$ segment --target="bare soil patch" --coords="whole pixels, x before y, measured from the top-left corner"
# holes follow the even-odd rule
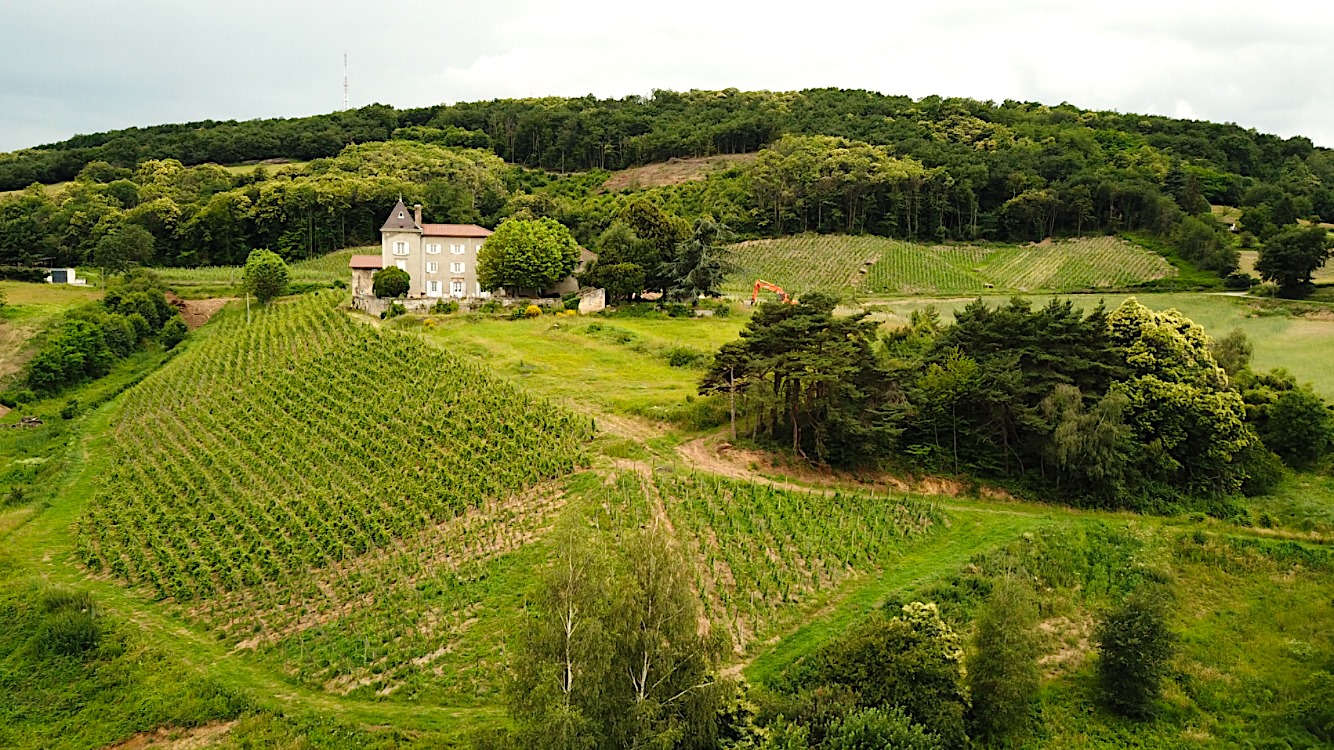
[[[218,298],[198,300],[183,300],[168,291],[166,296],[169,302],[181,312],[189,330],[195,330],[206,323],[229,302],[235,298]]]
[[[632,189],[639,189],[674,185],[705,179],[709,174],[749,163],[755,160],[757,153],[747,153],[680,159],[674,158],[667,161],[619,171],[612,174],[600,188],[602,192]]]
[[[193,728],[161,727],[152,732],[142,732],[123,742],[108,746],[104,750],[139,750],[143,748],[161,748],[171,750],[192,750],[219,744],[237,722],[229,722],[216,722]]]

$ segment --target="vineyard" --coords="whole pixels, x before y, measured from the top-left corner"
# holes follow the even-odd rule
[[[349,276],[348,265],[353,254],[360,253],[378,254],[380,249],[376,247],[342,249],[313,259],[296,261],[289,264],[290,279],[293,284],[329,285],[336,280],[347,280]],[[155,270],[170,288],[177,289],[196,287],[232,287],[240,284],[244,270],[242,266],[206,266],[195,268],[160,268]]]
[[[143,588],[238,647],[254,649],[300,680],[339,692],[393,694],[406,685],[439,680],[448,658],[480,658],[468,640],[475,624],[492,615],[480,602],[506,571],[536,553],[529,545],[564,500],[548,482],[584,464],[590,421],[525,395],[473,364],[462,362],[408,335],[386,333],[353,321],[336,309],[336,297],[322,293],[258,311],[249,326],[239,314],[223,320],[169,365],[125,395],[114,423],[108,472],[79,524],[80,551],[86,565]],[[485,679],[463,674],[465,664],[448,669],[452,680]]]
[[[1173,275],[1176,270],[1158,255],[1118,238],[1106,236],[1074,239],[1019,246],[983,245],[923,245],[872,236],[803,235],[784,239],[747,242],[734,246],[739,271],[732,276],[729,292],[743,293],[755,278],[763,278],[794,292],[817,290],[839,293],[904,294],[979,294],[988,290],[1022,292],[1059,292],[1098,288],[1126,287]]]
[[[661,472],[650,479],[626,473],[604,488],[600,506],[613,515],[615,525],[635,527],[648,523],[655,511],[671,520],[678,542],[695,557],[696,581],[709,621],[727,631],[738,653],[750,645],[780,635],[801,622],[811,604],[850,579],[889,569],[898,556],[930,537],[930,533],[945,517],[930,501],[853,492],[799,492],[701,474],[675,475]]]

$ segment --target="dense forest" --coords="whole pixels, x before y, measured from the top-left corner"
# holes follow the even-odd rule
[[[0,189],[15,191],[0,200],[0,265],[65,265],[84,262],[101,237],[131,222],[153,235],[142,262],[166,265],[237,263],[254,247],[268,247],[290,258],[375,240],[380,214],[399,196],[424,203],[431,220],[477,222],[492,226],[518,212],[550,216],[570,226],[582,243],[594,245],[628,199],[599,190],[609,171],[679,157],[734,153],[758,155],[708,179],[640,192],[686,220],[711,214],[744,238],[810,231],[864,233],[929,241],[974,240],[1028,241],[1048,236],[1133,231],[1156,235],[1204,268],[1226,274],[1236,266],[1223,226],[1208,216],[1209,203],[1242,206],[1242,242],[1259,245],[1301,220],[1334,221],[1334,153],[1300,137],[1283,139],[1230,125],[1009,101],[999,104],[962,99],[892,97],[865,91],[738,92],[728,91],[655,92],[652,97],[498,100],[399,111],[382,105],[302,119],[191,123],[109,132],[0,155]],[[304,164],[240,171],[214,166],[269,159],[310,160]],[[30,186],[65,182],[59,190]]]

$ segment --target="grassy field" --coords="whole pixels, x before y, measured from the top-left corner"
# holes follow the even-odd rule
[[[151,269],[163,278],[169,289],[183,297],[192,298],[203,296],[234,296],[239,293],[239,287],[244,271],[243,266],[206,266],[193,268],[160,267]],[[290,281],[294,284],[305,284],[326,286],[337,280],[350,281],[349,261],[353,254],[378,254],[381,249],[377,246],[344,249],[306,260],[299,260],[289,263]],[[95,269],[82,267],[79,271],[80,276],[90,279],[90,284],[100,285],[100,273]]]
[[[551,398],[606,412],[617,412],[656,419],[687,420],[707,402],[696,397],[700,370],[692,366],[672,366],[672,354],[701,365],[718,346],[735,338],[745,320],[735,317],[688,320],[619,317],[597,321],[549,317],[512,321],[455,316],[425,330],[427,339],[453,353],[476,359],[522,386]]]
[[[1120,288],[1175,275],[1175,270],[1160,256],[1115,237],[1094,237],[1017,246],[989,245],[925,245],[869,236],[806,235],[781,239],[751,241],[735,246],[737,263],[740,267],[729,288],[733,293],[744,293],[755,278],[763,278],[794,292],[816,290],[865,295],[964,294],[998,290],[1022,292],[1069,291],[1099,288]]]

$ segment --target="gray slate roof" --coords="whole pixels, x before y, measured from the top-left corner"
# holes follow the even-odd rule
[[[380,231],[412,231],[421,232],[422,228],[416,224],[411,210],[400,199],[392,210],[388,219],[382,227]]]

